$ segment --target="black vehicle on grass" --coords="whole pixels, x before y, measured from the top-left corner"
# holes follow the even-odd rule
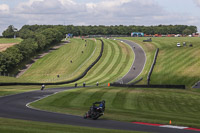
[[[98,119],[100,116],[104,115],[105,107],[105,101],[104,100],[100,102],[97,102],[93,103],[93,106],[91,106],[88,112],[84,115],[84,119],[90,118],[94,120]]]

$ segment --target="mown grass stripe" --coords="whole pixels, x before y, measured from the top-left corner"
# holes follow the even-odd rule
[[[117,109],[118,109],[122,108],[123,110],[126,99],[127,95],[126,97],[127,93],[127,91],[126,90],[122,90],[118,92],[117,93],[112,103],[112,106],[116,108]]]
[[[79,91],[70,91],[63,95],[60,96],[62,97],[54,99],[50,105],[58,107],[67,106],[65,107],[69,106],[71,107],[75,106],[75,104],[71,104],[72,101],[81,95],[89,89],[79,89]]]
[[[101,98],[103,97],[103,95],[107,92],[106,89],[100,88],[102,89],[99,89],[92,94],[93,95],[88,96],[84,102],[84,105],[87,106],[88,106],[89,103],[91,106],[91,103],[95,103],[94,102],[105,100]]]
[[[79,81],[79,83],[84,82],[86,82],[90,80],[91,79],[92,79],[98,75],[100,75],[104,69],[103,70],[104,65],[105,67],[108,61],[109,62],[110,57],[111,58],[112,53],[111,48],[111,46],[106,43],[104,43],[105,47],[104,45],[104,51],[102,57],[98,63],[93,67],[91,71],[89,71],[87,75],[85,76],[87,77],[85,77]],[[111,52],[109,52],[110,50]]]
[[[157,45],[158,44],[161,49],[158,58],[155,68],[154,72],[153,72],[151,80],[151,84],[184,84],[188,87],[191,87],[196,82],[200,80],[198,76],[200,73],[200,71],[198,71],[199,67],[195,64],[200,64],[200,56],[198,56],[198,53],[200,46],[198,43],[199,38],[166,38],[165,40],[162,38],[155,38],[154,41]],[[187,42],[187,46],[178,48],[176,47],[176,43],[179,42],[183,42],[183,41]],[[193,47],[188,47],[189,42],[193,44]]]
[[[105,75],[103,74],[107,74],[107,70],[108,70],[110,65],[112,65],[114,58],[115,60],[114,56],[116,52],[116,50],[113,44],[109,42],[108,44],[110,47],[111,48],[107,51],[112,54],[109,55],[111,55],[107,61],[106,63],[96,75],[90,79],[88,80],[90,81],[96,79],[94,78],[98,78],[102,76],[102,74]]]
[[[27,76],[26,73],[21,77],[33,80],[35,79],[39,80],[38,79],[42,80],[39,82],[45,82],[43,81],[51,82],[67,80],[73,78],[74,76],[78,76],[78,73],[72,76],[68,77],[67,75],[69,75],[73,73],[86,59],[88,59],[93,52],[97,45],[93,40],[88,40],[88,43],[86,48],[85,45],[85,41],[83,41],[80,39],[72,39],[72,42],[68,44],[67,44],[55,51],[45,56],[37,61],[38,62],[40,62],[41,59],[42,64],[38,65],[33,64],[33,68],[37,68],[38,71],[35,70],[33,74],[33,70],[35,69],[31,69],[32,67],[27,71]],[[60,78],[57,78],[58,73],[60,76]],[[71,50],[69,52],[68,50],[71,46]],[[70,60],[74,61],[72,62],[74,63],[70,63]],[[48,77],[46,73],[50,73],[48,75]],[[83,51],[84,51],[84,53],[80,52]],[[51,57],[51,59],[48,58]],[[81,56],[82,58],[79,57]],[[45,59],[45,63],[44,61]]]
[[[120,74],[119,69],[123,67],[125,69],[123,66],[123,56],[125,56],[127,55],[122,53],[122,48],[118,45],[120,44],[115,44],[119,47],[118,48],[119,55],[115,63],[108,73],[110,74],[101,78],[103,79],[100,81],[105,82],[109,80],[112,81],[116,80],[117,75],[118,77],[121,76],[121,72]]]
[[[111,72],[113,73],[108,76],[103,80],[102,79],[102,83],[107,83],[108,81],[113,82],[118,80],[116,79],[118,79],[126,74],[132,64],[133,60],[134,59],[129,58],[132,56],[130,56],[132,51],[130,50],[132,49],[127,48],[129,47],[125,45],[127,44],[120,43],[121,47],[123,46],[125,48],[122,53],[121,61],[120,61],[121,63],[117,66],[116,67],[115,71]]]
[[[85,91],[81,93],[73,99],[70,101],[70,105],[76,107],[85,106],[85,103],[86,103],[87,106],[90,106],[91,102],[86,102],[88,103],[85,102],[89,97],[93,96],[96,92],[97,91],[99,91],[99,89],[89,89],[85,90],[84,88]]]
[[[113,53],[113,58],[109,63],[105,71],[102,72],[105,74],[99,75],[96,79],[95,77],[92,81],[91,79],[89,83],[99,81],[101,81],[112,74],[112,72],[114,72],[116,67],[118,67],[119,61],[117,60],[120,60],[120,55],[121,55],[120,51],[120,47],[117,45],[115,44],[117,43],[111,42],[109,43],[113,46],[115,46],[111,49],[116,52]]]
[[[107,90],[105,94],[104,92],[104,96],[103,94],[102,99],[104,99],[106,102],[106,106],[111,107],[109,108],[113,108],[113,104],[112,104],[114,100],[114,99],[119,91],[120,91],[120,89],[114,88],[108,88],[110,89],[106,88],[105,89]]]

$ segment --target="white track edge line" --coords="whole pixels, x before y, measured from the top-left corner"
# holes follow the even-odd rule
[[[52,96],[58,93],[63,92],[63,91],[58,91],[60,92],[56,92],[54,93],[41,98],[28,103],[25,105],[26,107],[34,110],[45,112],[58,114],[62,114],[72,116],[77,116],[75,115],[68,114],[55,112],[51,111],[48,111],[36,108],[34,108],[34,107],[29,104],[31,104],[35,102],[39,101],[50,96]],[[64,91],[68,91],[69,90],[64,90]],[[80,117],[79,115],[78,117]],[[70,90],[71,90],[71,89],[70,88]]]
[[[144,50],[140,45],[132,41],[130,42],[132,42],[139,46],[143,51],[145,56],[145,63],[144,63],[142,71],[133,79],[129,82],[128,83],[132,82],[134,80],[138,77],[140,76],[144,69],[146,65],[147,60],[145,51]],[[135,61],[135,56],[134,57],[134,61],[130,69],[129,70],[120,80],[126,76],[130,71],[133,66],[133,65]],[[132,50],[134,54],[135,55],[135,53],[132,47],[128,44],[124,42],[122,42],[126,44],[130,47],[131,47]],[[129,41],[131,40],[127,40],[125,41]],[[123,40],[122,38],[121,40]]]

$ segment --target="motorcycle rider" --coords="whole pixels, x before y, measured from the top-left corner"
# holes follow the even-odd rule
[[[101,100],[103,101],[93,103],[93,105],[94,106],[90,107],[89,114],[90,114],[97,111],[97,109],[101,109],[99,110],[103,113],[105,110],[105,100]],[[96,106],[97,105],[99,106]]]
[[[41,88],[42,91],[45,87],[44,83]]]
[[[93,108],[94,110],[98,108],[100,108],[103,113],[105,110],[105,100],[101,100],[103,101],[93,103]],[[98,106],[95,105],[98,104]]]

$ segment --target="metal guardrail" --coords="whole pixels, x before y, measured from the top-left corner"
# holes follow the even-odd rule
[[[151,75],[153,71],[154,67],[156,63],[157,58],[159,50],[159,48],[157,48],[154,58],[153,62],[147,77],[147,85],[150,85],[150,81]]]
[[[135,85],[123,84],[115,83],[111,83],[110,86],[120,87],[124,87],[137,88],[164,88],[179,89],[185,89],[186,88],[185,85]]]

